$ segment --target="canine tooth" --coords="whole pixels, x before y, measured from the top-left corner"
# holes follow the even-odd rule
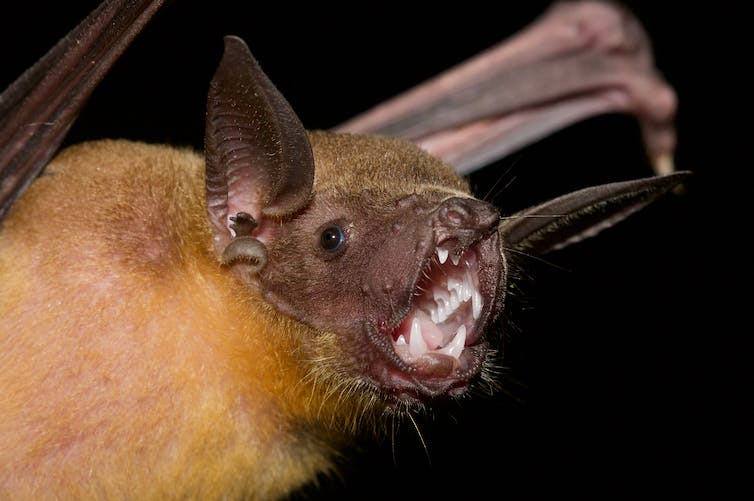
[[[406,345],[407,343],[403,334],[401,334],[396,341],[396,345]]]
[[[419,319],[415,317],[412,322],[409,344],[409,353],[415,356],[419,356],[427,352],[428,350],[426,343],[422,335]]]
[[[459,358],[465,346],[466,334],[466,325],[461,325],[458,329],[454,337],[446,346],[439,350],[436,350],[440,353]]]
[[[459,264],[460,260],[460,256],[454,254],[450,256],[451,262],[456,266]]]
[[[483,300],[481,294],[475,290],[472,296],[472,307],[473,317],[475,320],[479,318],[482,308],[483,304]]]
[[[450,252],[446,249],[437,248],[437,253],[440,264],[444,264],[446,261],[448,257],[449,253]]]

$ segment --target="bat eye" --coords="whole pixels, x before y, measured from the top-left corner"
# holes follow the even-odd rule
[[[320,245],[325,251],[333,253],[339,250],[344,243],[346,238],[342,229],[340,226],[333,224],[324,228],[320,236]]]

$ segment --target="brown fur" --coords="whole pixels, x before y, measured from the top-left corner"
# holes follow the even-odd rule
[[[99,141],[76,146],[61,152],[12,211],[0,235],[0,498],[123,498],[137,494],[139,499],[247,497],[262,500],[278,497],[333,466],[330,459],[343,431],[353,429],[384,411],[373,399],[342,398],[355,395],[358,383],[334,373],[339,347],[333,333],[316,332],[273,311],[264,301],[217,263],[205,210],[202,157],[192,152],[123,141]],[[405,190],[407,172],[415,172],[417,183],[439,182],[453,190],[465,190],[464,183],[446,166],[398,140],[342,137],[322,133],[311,136],[317,163],[317,191],[361,190],[366,177],[370,191],[390,193],[399,182]],[[398,175],[392,169],[410,166]]]
[[[381,194],[381,199],[375,200],[375,204],[395,200],[399,194],[411,192],[423,185],[430,185],[435,189],[441,187],[462,192],[463,196],[469,196],[469,189],[466,180],[457,175],[450,166],[427,154],[412,143],[389,137],[314,132],[309,135],[314,150],[316,167],[315,178],[315,191],[319,193],[357,193],[367,186],[372,194]]]

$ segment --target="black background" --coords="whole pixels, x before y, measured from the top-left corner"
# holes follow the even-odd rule
[[[747,498],[752,488],[752,421],[750,292],[750,229],[751,115],[750,42],[743,2],[625,2],[642,21],[654,42],[657,65],[679,94],[677,167],[696,172],[683,197],[670,196],[596,238],[529,264],[529,275],[520,284],[525,297],[510,314],[517,329],[507,329],[503,391],[491,396],[478,394],[419,419],[426,452],[409,422],[402,425],[392,440],[364,440],[345,455],[340,475],[296,495],[297,499],[438,499],[459,495],[469,498],[536,499],[574,495],[580,498],[644,498],[654,494],[676,498],[694,494],[716,499]],[[103,137],[121,137],[202,147],[205,90],[221,53],[223,34],[243,36],[264,68],[309,129],[330,127],[478,52],[528,24],[550,4],[546,1],[427,4],[353,3],[346,7],[285,5],[260,7],[251,2],[177,0],[167,7],[134,43],[97,90],[66,142]],[[499,179],[494,201],[506,212],[588,185],[650,175],[635,121],[619,114],[584,120],[471,176],[477,195],[484,196]],[[0,87],[4,87],[97,4],[93,1],[17,3],[0,21]]]

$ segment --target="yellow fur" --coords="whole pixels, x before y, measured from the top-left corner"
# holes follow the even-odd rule
[[[339,340],[334,333],[316,332],[276,312],[218,263],[206,214],[204,196],[203,157],[191,151],[124,141],[99,141],[71,147],[60,154],[13,209],[0,234],[0,499],[107,499],[120,498],[156,499],[277,498],[332,467],[330,460],[344,435],[366,424],[376,428],[383,410],[372,392],[361,392],[359,380],[342,373]],[[317,190],[370,191],[370,196],[387,198],[411,185],[410,176],[416,174],[416,184],[435,181],[451,190],[468,190],[448,166],[397,140],[313,133]]]
[[[294,340],[304,335],[302,326],[280,318],[220,269],[211,251],[203,199],[202,158],[191,152],[127,142],[106,141],[79,145],[62,153],[13,210],[0,235],[0,498],[134,498],[143,499],[241,497],[264,499],[278,496],[329,467],[327,446],[300,438],[300,429],[312,420],[311,391],[300,384],[305,372]],[[156,236],[145,242],[143,234]]]

